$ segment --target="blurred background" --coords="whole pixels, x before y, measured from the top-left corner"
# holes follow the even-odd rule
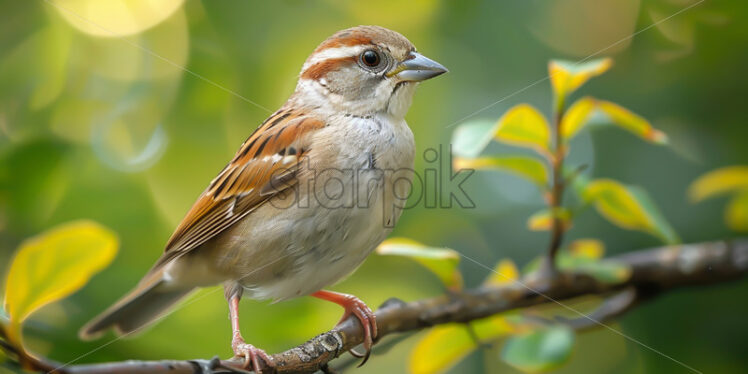
[[[616,102],[645,117],[671,137],[670,147],[656,146],[614,129],[582,134],[574,140],[572,159],[585,160],[593,177],[609,177],[646,188],[685,243],[737,237],[723,222],[724,199],[691,204],[686,197],[687,186],[699,175],[722,166],[748,164],[748,75],[743,73],[748,62],[748,3],[709,0],[676,15],[697,1],[685,0],[366,1],[188,1],[2,0],[0,18],[0,273],[21,241],[55,225],[79,218],[94,219],[117,232],[122,247],[114,263],[74,296],[36,312],[25,333],[31,350],[67,363],[113,339],[112,334],[95,342],[78,341],[77,328],[133,287],[161,253],[164,243],[192,203],[259,123],[292,93],[300,66],[316,45],[335,31],[359,24],[376,24],[402,32],[426,55],[449,67],[450,73],[421,85],[407,117],[420,151],[447,146],[457,124],[470,120],[496,120],[507,108],[526,101],[550,115],[551,93],[546,77],[549,58],[577,61],[596,53],[614,58],[612,71],[582,87],[581,92]],[[522,266],[546,248],[549,234],[526,230],[526,217],[543,207],[539,193],[530,183],[506,174],[478,171],[465,185],[476,208],[427,209],[420,205],[405,212],[393,235],[409,237],[429,245],[451,247],[489,266],[508,256]],[[744,346],[748,330],[748,283],[739,282],[700,289],[678,290],[631,311],[612,325],[643,343],[704,372],[744,372],[748,364]],[[78,363],[134,359],[186,359],[230,356],[230,328],[222,292],[215,288],[202,291],[157,325],[134,338],[118,340],[79,359]],[[243,300],[241,318],[245,340],[272,352],[288,349],[335,325],[341,311],[337,306],[308,297],[277,304]],[[354,275],[332,289],[355,294],[374,307],[393,295],[409,302],[444,292],[434,275],[404,258],[372,256]],[[606,329],[581,334],[570,362],[557,372],[571,373],[687,372],[683,367]],[[659,245],[657,239],[642,233],[618,229],[589,209],[578,218],[567,239],[593,237],[603,240],[610,254]],[[393,349],[378,352],[359,372],[405,372],[410,351],[420,335],[414,333]],[[454,372],[515,372],[499,361],[496,349],[476,351],[450,371]],[[479,285],[489,271],[469,262],[461,263],[467,287]],[[425,167],[420,156],[415,169]]]

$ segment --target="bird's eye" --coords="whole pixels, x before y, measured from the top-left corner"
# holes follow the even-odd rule
[[[366,50],[368,51],[364,51],[361,55],[361,61],[367,66],[371,67],[375,67],[380,64],[381,60],[379,53],[373,50]]]

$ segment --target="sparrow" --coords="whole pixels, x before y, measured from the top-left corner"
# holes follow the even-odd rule
[[[264,121],[241,146],[233,158],[201,194],[166,244],[164,253],[133,290],[81,329],[80,336],[85,339],[93,338],[111,328],[121,335],[129,335],[152,323],[197,288],[223,284],[232,328],[232,348],[235,355],[244,359],[245,367],[260,371],[260,358],[273,368],[272,358],[262,350],[244,341],[239,328],[239,300],[244,294],[253,299],[278,301],[308,295],[338,304],[345,309],[339,324],[352,314],[361,323],[364,333],[365,362],[377,333],[375,314],[363,301],[352,295],[323,290],[352,273],[390,232],[398,220],[410,192],[415,152],[414,136],[404,119],[418,83],[448,72],[444,66],[418,53],[412,43],[399,33],[379,26],[359,26],[337,32],[320,44],[303,64],[295,91],[281,108]]]

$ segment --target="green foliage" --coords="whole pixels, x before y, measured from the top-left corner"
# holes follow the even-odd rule
[[[473,321],[467,325],[459,324],[451,324],[430,329],[419,341],[410,353],[409,371],[413,373],[434,373],[441,372],[453,366],[471,352],[479,348],[483,344],[491,344],[507,338],[501,358],[511,365],[521,370],[532,373],[550,370],[557,367],[567,360],[573,346],[574,336],[573,331],[562,326],[537,324],[536,320],[526,318],[513,312],[507,312],[484,319]],[[560,251],[557,259],[560,270],[587,274],[602,282],[617,283],[626,281],[631,274],[631,270],[627,265],[611,260],[602,259],[604,252],[604,245],[597,239],[580,239],[571,243],[568,248]],[[500,286],[520,281],[520,274],[515,264],[508,258],[497,263],[483,283],[484,286]],[[538,257],[526,266],[523,272],[527,277],[534,277],[542,259]],[[400,252],[407,255],[408,250]]]
[[[568,247],[560,250],[557,256],[556,261],[558,269],[562,271],[585,274],[594,278],[601,282],[614,284],[624,282],[630,277],[631,273],[630,267],[617,261],[609,259],[603,259],[604,247],[601,241],[593,239],[579,239],[570,243]],[[537,257],[523,268],[523,273],[532,278],[537,275],[543,257]]]
[[[613,63],[611,59],[600,59],[578,64],[562,61],[550,61],[549,74],[554,95],[554,120],[553,127],[538,110],[528,104],[520,104],[508,110],[495,124],[485,121],[470,122],[459,127],[453,136],[454,168],[492,169],[512,173],[535,183],[544,194],[549,207],[532,215],[526,224],[532,231],[569,230],[579,209],[572,209],[558,204],[560,191],[568,185],[582,204],[580,208],[594,206],[601,216],[620,228],[647,232],[665,243],[678,243],[678,236],[643,189],[628,186],[611,179],[592,179],[576,170],[570,173],[562,162],[571,148],[570,139],[595,124],[611,124],[652,143],[665,144],[668,138],[645,119],[614,103],[587,96],[580,99],[567,108],[565,104],[570,95],[590,79],[607,71]],[[518,369],[529,373],[544,372],[556,368],[569,358],[574,344],[574,333],[569,327],[553,325],[503,331],[502,337],[508,337],[501,356],[504,361]],[[476,338],[458,325],[434,330],[421,340],[413,352],[410,367],[413,372],[437,372],[451,366],[474,349]],[[626,281],[631,276],[631,269],[625,264],[603,258],[604,244],[596,239],[580,239],[557,252],[555,263],[559,270],[586,274],[601,282],[614,284]],[[514,146],[533,149],[541,159],[518,155],[480,156],[491,139]],[[519,278],[518,272],[512,261],[502,261],[483,285],[494,286]],[[538,272],[542,258],[538,257],[524,268],[527,279],[542,275]],[[488,336],[496,340],[499,336],[485,333],[479,327],[473,326],[478,339]],[[741,210],[735,209],[734,217],[746,216]]]
[[[414,260],[434,273],[448,289],[460,289],[463,285],[462,275],[457,268],[460,258],[458,253],[452,249],[428,247],[413,240],[402,238],[392,238],[386,240],[379,245],[375,252],[381,255],[393,255],[406,257]]]
[[[451,141],[453,154],[458,157],[471,158],[478,156],[494,137],[496,123],[491,121],[480,120],[465,123],[461,125],[455,130]]]
[[[499,286],[511,283],[517,281],[519,278],[519,272],[515,263],[509,259],[503,259],[497,264],[489,275],[484,281],[483,286]]]
[[[530,331],[526,333],[513,336],[506,341],[501,354],[501,358],[510,365],[522,371],[530,373],[537,373],[546,372],[555,369],[568,360],[571,355],[574,342],[574,332],[571,328],[564,325],[556,325]]]
[[[17,346],[22,346],[22,338],[21,331],[23,323],[30,314],[43,306],[66,297],[84,286],[90,277],[107,266],[116,255],[118,242],[114,233],[98,224],[90,221],[77,221],[58,226],[22,243],[11,264],[5,284],[5,308],[9,316],[9,321],[6,330],[9,340]]]
[[[582,63],[576,63],[571,61],[557,60],[552,60],[549,64],[548,69],[552,87],[558,101],[563,102],[565,98],[579,88],[591,78],[602,74],[612,66],[612,59],[608,58],[587,61]]]
[[[554,219],[558,219],[565,230],[570,228],[572,216],[570,211],[563,207],[559,207],[555,208],[542,210],[534,214],[528,218],[527,225],[528,229],[534,231],[547,231],[551,229]]]
[[[585,97],[578,100],[569,107],[562,119],[561,124],[562,135],[564,142],[568,142],[586,125],[596,108],[597,101],[593,98],[589,97]]]
[[[664,133],[656,129],[645,119],[614,103],[587,96],[576,101],[567,110],[564,104],[567,98],[591,78],[602,74],[612,66],[612,60],[606,58],[578,64],[554,60],[549,63],[549,75],[556,100],[554,107],[558,120],[553,131],[542,114],[531,105],[521,104],[508,110],[493,127],[483,121],[468,123],[457,129],[453,138],[455,155],[454,165],[456,169],[464,168],[501,170],[518,175],[538,185],[545,194],[549,206],[553,203],[548,194],[552,180],[547,165],[560,165],[569,151],[569,140],[593,123],[608,123],[621,128],[645,140],[658,144],[667,144],[667,138]],[[564,177],[574,186],[578,199],[588,205],[594,205],[602,216],[612,223],[622,228],[644,231],[669,244],[679,242],[678,236],[645,191],[635,187],[628,187],[611,179],[600,179],[588,183],[588,176],[565,173]],[[547,231],[558,221],[564,231],[572,227],[573,214],[568,208],[561,206],[550,206],[546,210],[538,212],[528,219],[528,229],[535,231]],[[526,156],[479,156],[488,143],[490,134],[498,141],[517,146],[534,149],[544,159],[536,160]],[[559,138],[559,147],[555,148],[551,141],[554,130]],[[742,209],[735,208],[731,216],[743,217]]]
[[[732,229],[736,231],[748,231],[748,191],[742,191],[735,196],[728,204],[725,214],[725,220]]]
[[[475,321],[472,321],[469,325],[457,324],[452,324],[436,327],[428,331],[419,341],[411,352],[409,367],[411,373],[431,373],[440,372],[454,365],[460,360],[479,347],[482,342],[490,342],[523,331],[516,321],[511,321],[512,314],[506,313]],[[506,259],[499,262],[483,283],[487,286],[497,286],[517,281],[519,276],[516,265],[510,260]]]
[[[561,128],[563,141],[567,142],[587,126],[591,124],[611,124],[629,132],[643,139],[654,143],[663,144],[667,144],[667,136],[662,132],[656,129],[645,119],[637,115],[629,110],[609,101],[599,100],[589,97],[585,97],[578,100],[571,105],[565,113],[561,122]]]
[[[534,158],[523,156],[506,156],[502,157],[454,158],[454,169],[472,169],[485,170],[492,169],[505,171],[524,178],[532,182],[538,186],[541,191],[547,189],[548,181],[548,171],[546,166],[540,161]]]
[[[667,144],[667,136],[662,132],[654,128],[647,120],[616,104],[611,102],[599,100],[596,106],[598,110],[606,115],[611,123],[640,137],[645,140],[661,144]]]
[[[496,340],[514,333],[518,329],[510,323],[505,316],[501,315],[471,322],[468,326],[461,324],[449,324],[432,328],[422,337],[411,352],[409,362],[409,372],[416,374],[421,374],[441,372],[451,367],[473,351],[479,348],[480,342]]]
[[[538,110],[531,106],[526,104],[520,104],[510,109],[498,120],[496,130],[494,135],[496,140],[509,144],[534,149],[542,155],[550,153],[550,128],[545,118]]]
[[[604,244],[600,240],[594,239],[577,239],[569,244],[569,250],[572,255],[594,259],[598,259],[602,258],[605,250]]]
[[[666,129],[675,153],[654,151],[663,158],[641,163],[640,151],[655,148],[647,144],[617,152],[606,146],[595,146],[594,178],[635,174],[645,179],[664,171],[674,183],[694,177],[694,173],[748,160],[744,103],[746,48],[728,48],[745,44],[748,22],[742,22],[748,2],[707,2],[670,17],[691,4],[676,0],[617,2],[585,0],[576,3],[553,1],[475,1],[457,2],[384,0],[384,4],[358,1],[291,2],[285,1],[251,2],[187,1],[173,12],[152,1],[148,9],[117,2],[88,0],[55,2],[94,21],[92,25],[43,1],[7,1],[3,6],[0,82],[0,263],[5,272],[20,240],[55,223],[88,216],[111,224],[128,247],[111,269],[96,276],[84,290],[86,304],[66,307],[65,329],[46,336],[50,358],[67,361],[89,350],[92,345],[71,339],[84,320],[107,307],[118,294],[135,284],[159,254],[166,239],[198,195],[245,138],[269,113],[178,68],[182,66],[206,79],[273,110],[291,94],[301,65],[320,40],[343,25],[379,24],[403,33],[424,53],[449,67],[452,73],[421,86],[407,117],[420,150],[450,136],[448,119],[463,116],[544,77],[535,57],[561,54],[577,60],[651,24],[651,28],[604,51],[618,57],[613,71],[578,88],[567,104],[590,93],[625,105]],[[126,339],[86,356],[88,362],[212,356],[228,357],[226,307],[220,290],[172,315],[139,339]],[[504,223],[526,220],[527,206],[503,208],[500,216],[469,209],[444,212],[418,208],[405,212],[394,233],[420,238],[436,246],[448,243],[473,258],[488,258],[488,248],[507,248],[495,256],[525,257],[519,250],[543,241]],[[269,305],[243,300],[242,311],[252,314],[244,335],[251,344],[275,352],[315,335],[336,321],[337,307],[306,298]],[[692,352],[703,344],[668,332],[698,325],[700,319],[735,320],[746,304],[710,291],[690,294],[687,314],[675,297],[659,300],[656,308],[664,313],[644,313],[627,320],[627,329],[648,331],[668,353]],[[381,266],[399,259],[374,256],[337,288],[375,305],[393,295],[410,301],[432,295],[435,290],[422,284],[439,281],[426,271],[405,274]],[[663,372],[673,369],[663,360],[645,357],[634,346],[599,346],[613,338],[609,333],[587,335],[588,343],[574,359],[572,373]],[[741,334],[726,334],[716,325],[710,347],[685,362],[707,373],[747,366],[745,356],[738,349]],[[721,216],[713,217],[715,203],[721,208],[740,192],[695,205],[680,224],[688,224],[690,238],[712,236],[724,229]],[[683,194],[672,182],[645,183],[666,213],[682,211]],[[403,372],[402,349],[378,350],[360,372]],[[540,84],[490,108],[527,101],[549,116]],[[167,141],[160,152],[144,153],[156,124],[160,125]],[[642,241],[621,229],[605,237],[621,249]],[[600,113],[596,109],[577,135],[589,130],[619,135],[614,126],[598,127]],[[102,33],[94,24],[119,34],[129,24],[145,31],[121,37],[95,36],[80,29]],[[564,198],[574,217],[585,213],[572,192]],[[472,184],[477,198],[490,199],[495,190]],[[134,86],[144,88],[124,116]],[[590,235],[575,217],[574,232]],[[477,354],[465,368],[484,366]],[[484,121],[493,129],[502,112]],[[198,331],[184,327],[197,321],[205,327]],[[629,147],[635,138],[626,136],[621,143]],[[132,162],[138,162],[137,172],[126,171]],[[155,56],[128,43],[154,50]],[[162,23],[142,22],[165,17]]]
[[[732,199],[728,203],[725,213],[725,221],[731,229],[737,231],[748,232],[748,166],[732,166],[718,169],[710,172],[700,177],[692,183],[688,191],[691,201],[697,202],[717,196],[733,193]]]
[[[583,197],[586,202],[594,204],[599,213],[609,221],[622,228],[647,232],[661,239],[665,243],[672,244],[680,241],[672,228],[664,219],[644,190],[634,187],[628,187],[611,179],[598,179],[587,184],[583,192]]]

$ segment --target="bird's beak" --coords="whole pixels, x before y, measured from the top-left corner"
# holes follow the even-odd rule
[[[448,72],[447,68],[437,62],[426,57],[416,52],[411,52],[408,59],[402,62],[392,71],[387,74],[388,78],[394,76],[404,82],[418,82],[432,78],[442,74]]]

